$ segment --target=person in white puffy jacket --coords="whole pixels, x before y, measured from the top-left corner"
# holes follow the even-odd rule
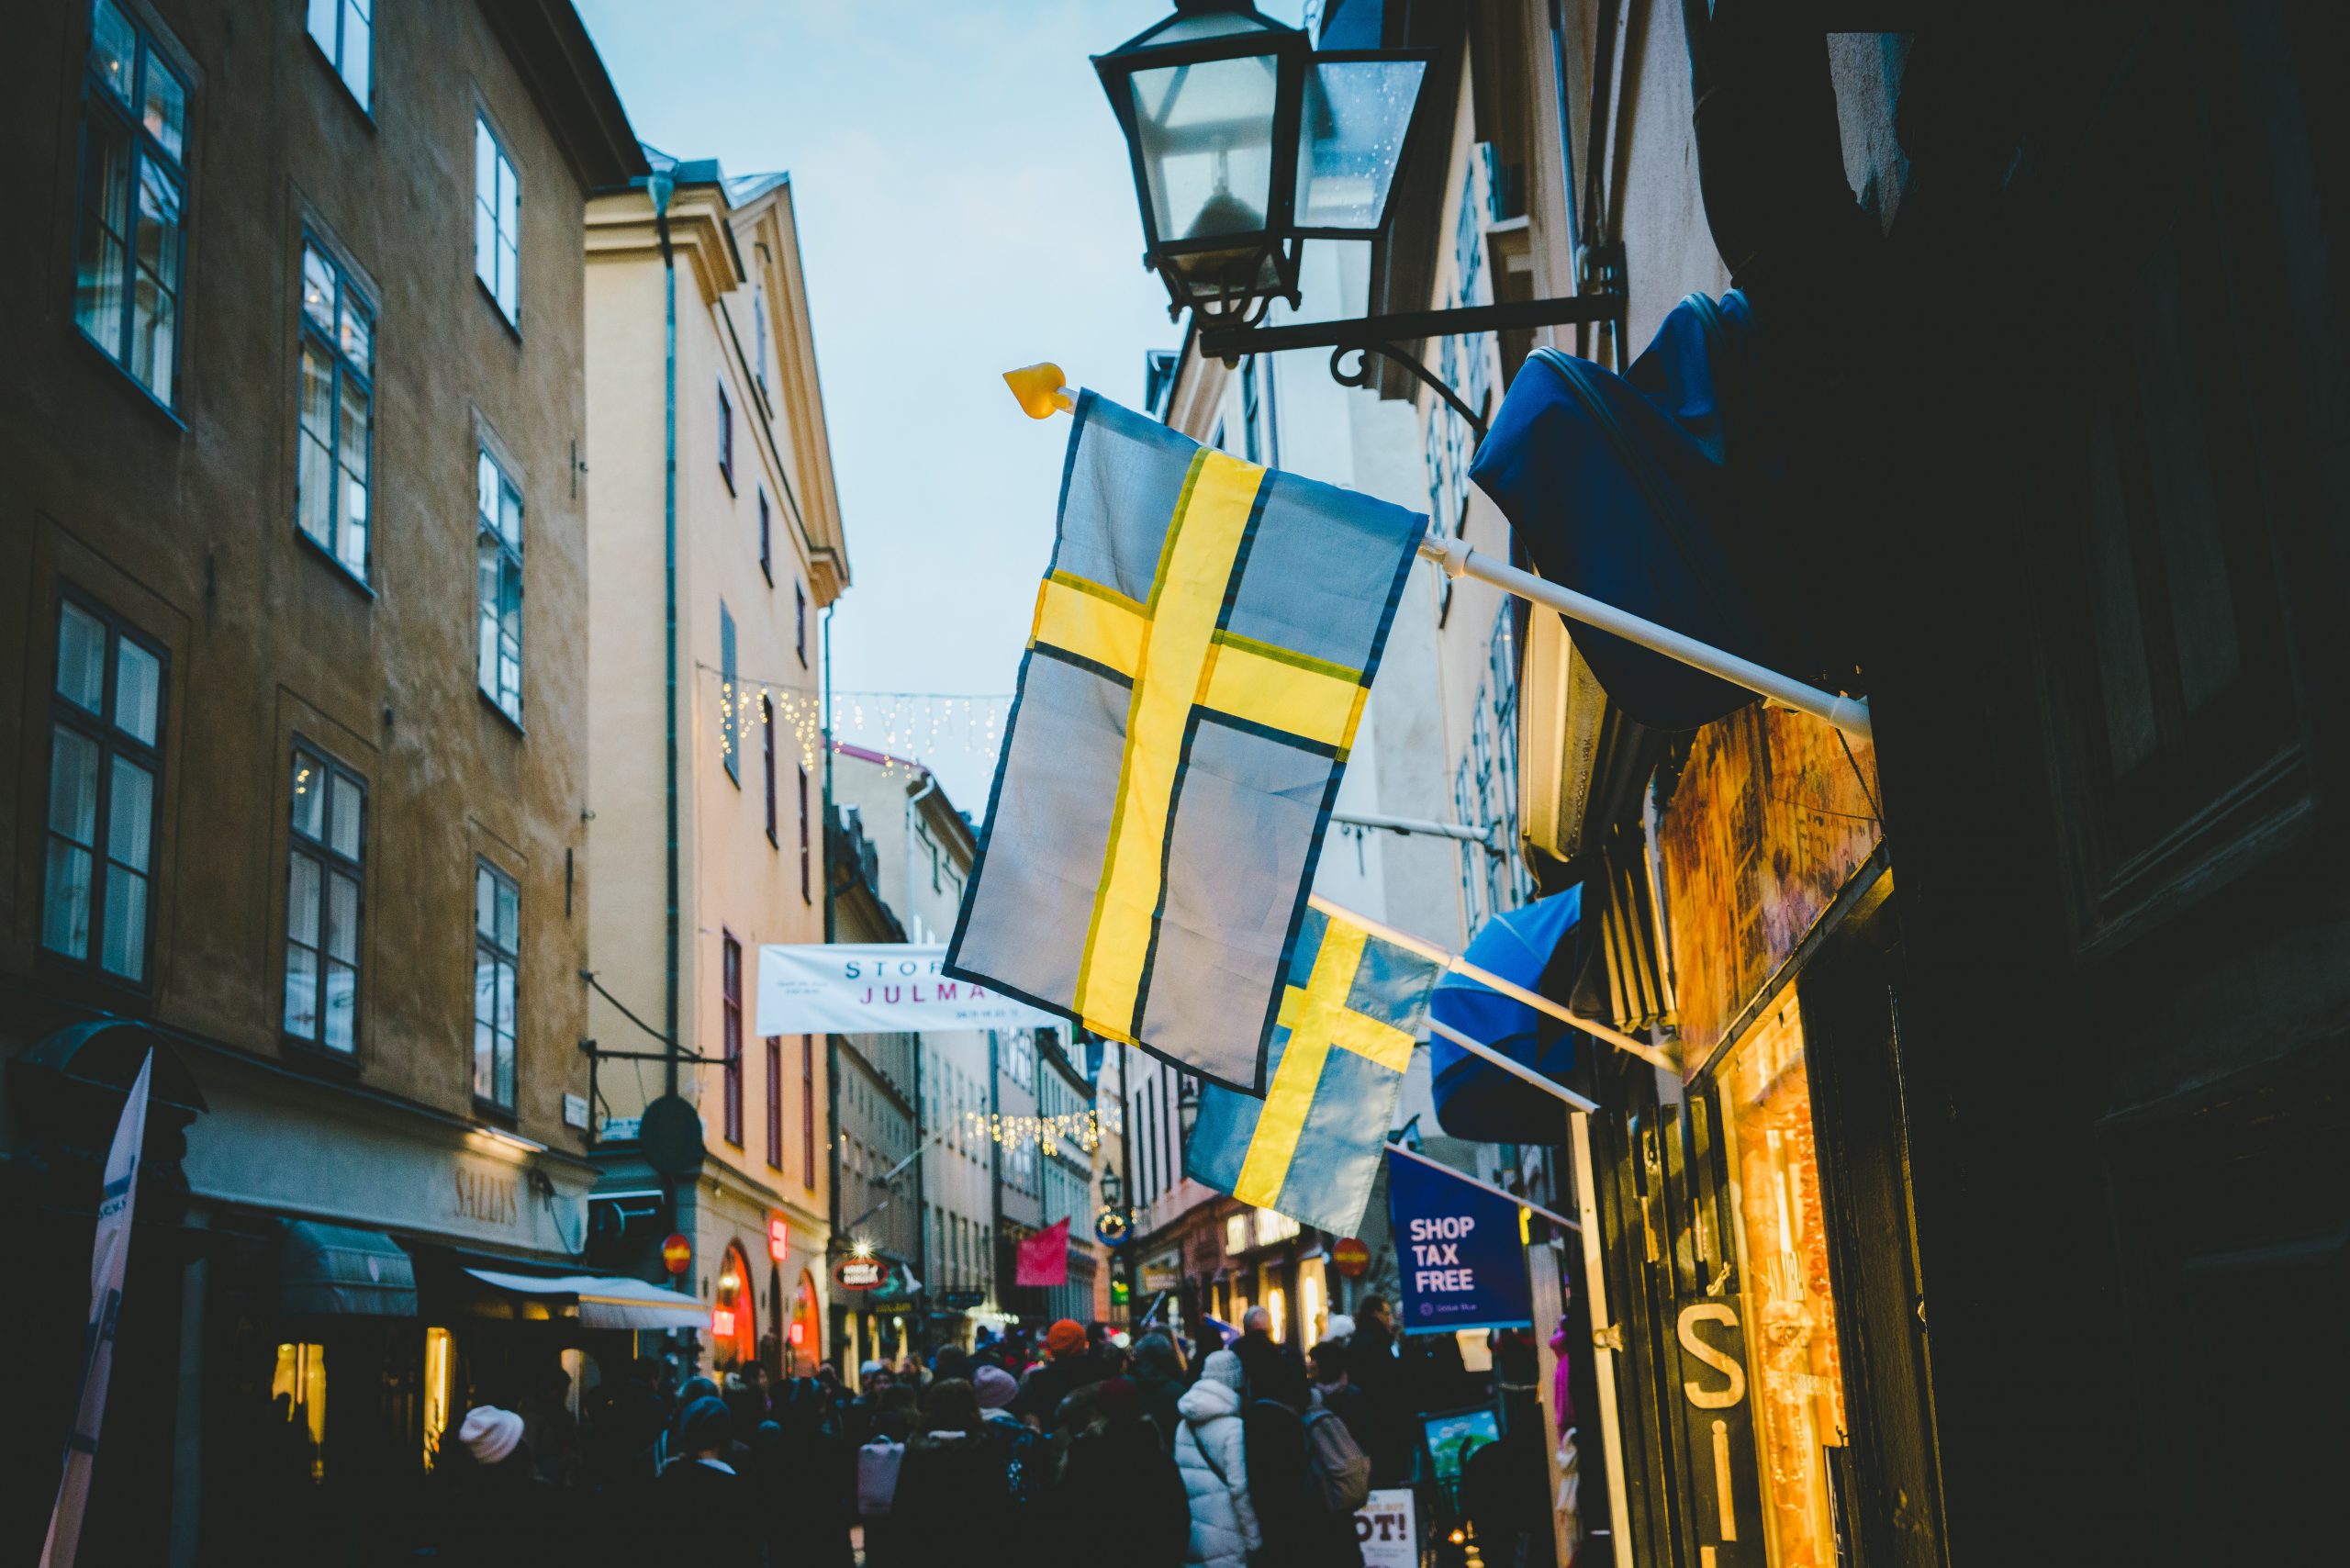
[[[1190,1505],[1191,1530],[1184,1563],[1207,1568],[1243,1568],[1263,1544],[1258,1520],[1248,1492],[1241,1417],[1243,1375],[1238,1359],[1229,1350],[1216,1350],[1204,1361],[1199,1379],[1177,1404],[1181,1424],[1175,1444],[1175,1455]]]

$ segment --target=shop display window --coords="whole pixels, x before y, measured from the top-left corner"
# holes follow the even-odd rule
[[[1792,993],[1772,1010],[1729,1054],[1720,1080],[1739,1224],[1738,1250],[1771,1560],[1775,1568],[1833,1568],[1837,1556],[1827,1450],[1845,1446],[1847,1428],[1820,1181],[1799,1011]]]
[[[324,1480],[327,1379],[324,1345],[314,1343],[280,1343],[276,1348],[276,1361],[271,1390],[273,1409],[285,1421],[287,1447],[298,1455],[298,1462],[314,1483]]]
[[[453,1394],[453,1350],[450,1330],[441,1327],[428,1327],[425,1332],[423,1397],[423,1457],[426,1470],[432,1469],[438,1458],[442,1439],[449,1425]]]

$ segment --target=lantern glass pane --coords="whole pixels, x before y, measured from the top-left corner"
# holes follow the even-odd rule
[[[1130,79],[1137,140],[1158,240],[1172,242],[1261,232],[1266,226],[1272,175],[1272,141],[1278,90],[1277,60],[1269,54],[1136,71]]]
[[[1306,74],[1299,148],[1296,226],[1301,230],[1376,230],[1380,224],[1427,67],[1425,61],[1318,61]]]

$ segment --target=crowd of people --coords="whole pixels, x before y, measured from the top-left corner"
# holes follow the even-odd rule
[[[1024,1562],[1061,1551],[1131,1568],[1360,1568],[1353,1514],[1371,1487],[1408,1483],[1416,1440],[1387,1304],[1373,1295],[1304,1357],[1274,1338],[1264,1309],[1250,1309],[1231,1343],[1200,1350],[1162,1327],[1127,1335],[1062,1319],[1038,1338],[1018,1329],[894,1363],[864,1362],[852,1394],[828,1365],[811,1377],[771,1379],[758,1363],[680,1383],[651,1359],[595,1390],[584,1428],[545,1390],[528,1390],[515,1410],[483,1404],[467,1411],[443,1439],[434,1478],[442,1561],[502,1564],[564,1554],[585,1562],[695,1561],[841,1568],[900,1568]]]

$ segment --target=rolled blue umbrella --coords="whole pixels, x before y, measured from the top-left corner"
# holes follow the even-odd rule
[[[1474,1141],[1546,1143],[1561,1141],[1565,1130],[1556,1101],[1437,1035],[1430,1039],[1433,1094],[1438,1124],[1448,1135]],[[1429,1017],[1547,1076],[1561,1079],[1572,1069],[1581,1032],[1561,1027],[1546,1044],[1542,1038],[1542,1016],[1532,1008],[1454,972],[1439,981],[1429,1002]],[[1580,937],[1581,885],[1493,917],[1473,936],[1464,956],[1470,963],[1539,994],[1543,976],[1562,943],[1574,944]]]

